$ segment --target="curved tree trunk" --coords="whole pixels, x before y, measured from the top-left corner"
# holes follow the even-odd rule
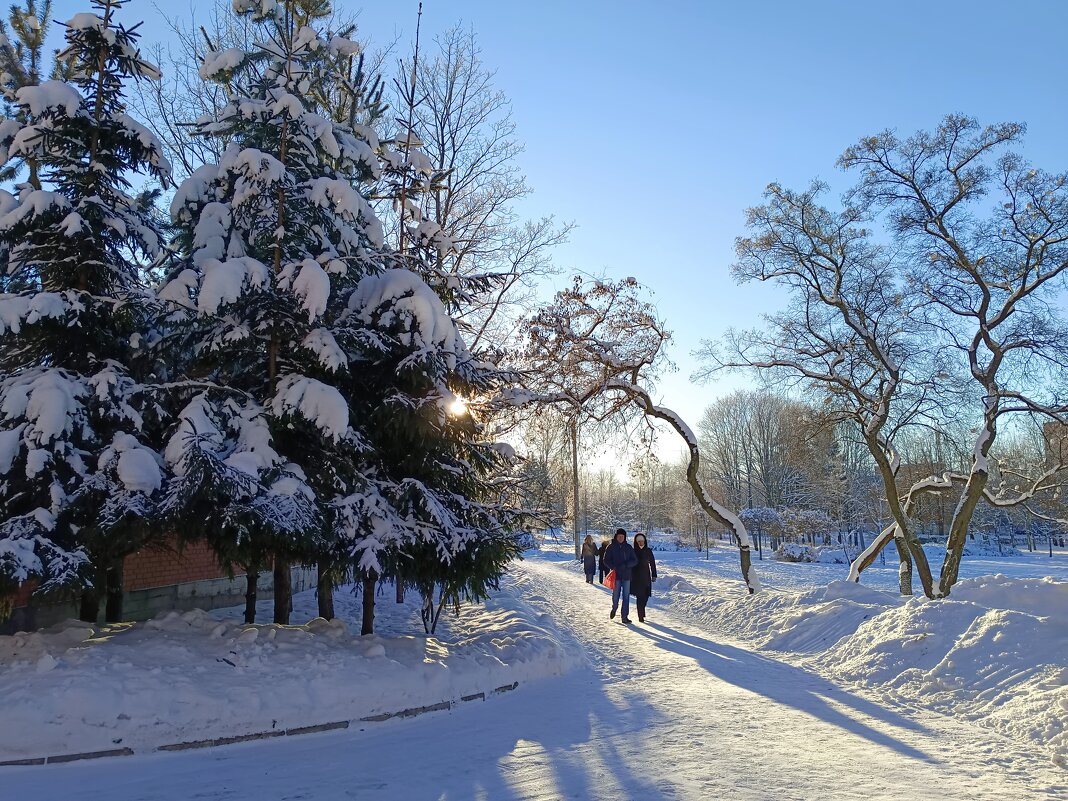
[[[929,598],[937,597],[937,592],[928,560],[920,542],[908,523],[908,515],[911,508],[912,490],[902,504],[896,485],[897,466],[896,455],[893,464],[887,454],[887,445],[881,441],[865,436],[866,441],[879,469],[890,514],[894,522],[888,530],[892,531],[891,537],[896,542],[900,562],[899,579],[902,595],[912,595],[912,575],[914,562],[925,594]],[[884,538],[885,530],[867,550],[878,545],[860,570],[868,566],[882,547],[890,543]]]
[[[899,591],[902,596],[909,596],[913,595],[913,561],[910,554],[910,550],[908,545],[903,538],[899,536],[895,536],[894,541],[899,557]]]
[[[739,550],[740,567],[743,579],[750,594],[755,594],[762,589],[758,576],[752,567],[751,556],[752,546],[743,522],[734,512],[712,499],[701,484],[698,475],[700,464],[700,454],[696,438],[686,423],[672,410],[656,406],[646,391],[635,385],[621,382],[612,384],[611,388],[626,391],[633,402],[640,406],[646,414],[669,424],[685,440],[688,450],[687,481],[697,501],[709,516],[731,531]]]
[[[974,511],[983,494],[989,477],[986,470],[977,470],[973,468],[967,482],[962,496],[952,517],[944,561],[940,572],[939,587],[940,594],[944,597],[949,596],[952,586],[957,582],[959,568],[967,538],[967,534]]]

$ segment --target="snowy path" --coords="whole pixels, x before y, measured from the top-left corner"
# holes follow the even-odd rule
[[[1068,774],[1009,740],[948,718],[906,714],[857,697],[801,670],[712,637],[678,619],[651,609],[650,624],[628,628],[607,620],[608,596],[558,565],[535,558],[519,567],[531,596],[587,654],[593,670],[526,685],[515,694],[446,713],[341,732],[195,752],[6,771],[1,777],[5,797],[89,801],[234,801],[248,799],[440,799],[714,799],[806,800],[936,798],[948,801],[1006,801],[1010,799],[1068,799]]]

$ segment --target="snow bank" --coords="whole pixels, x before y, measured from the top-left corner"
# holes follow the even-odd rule
[[[301,625],[244,625],[238,609],[166,613],[146,623],[96,626],[72,620],[44,631],[0,637],[0,696],[5,700],[0,733],[0,760],[124,747],[147,750],[164,744],[354,719],[428,705],[566,671],[579,665],[582,656],[560,644],[564,641],[546,619],[526,609],[515,580],[506,577],[496,598],[484,606],[463,607],[458,618],[443,616],[441,637],[417,635],[415,598],[400,606],[393,602],[391,587],[379,597],[375,627],[387,634],[359,637],[360,611],[356,593],[342,589],[334,595],[339,620],[315,618],[316,603],[313,591],[294,596],[294,619],[309,621]],[[269,617],[268,602],[261,605],[260,618]]]
[[[699,593],[700,591],[695,585],[680,576],[676,576],[660,573],[656,583],[656,590],[660,591],[690,593]]]
[[[772,589],[752,597],[724,590],[689,570],[685,579],[671,576],[657,582],[654,591],[667,590],[660,601],[701,624],[803,664],[837,681],[856,684],[910,706],[964,718],[1048,750],[1056,763],[1068,765],[1068,582],[1047,578],[1010,578],[1000,574],[960,580],[949,599],[934,602],[917,596],[908,599],[844,580],[801,592]]]
[[[860,684],[887,688],[895,698],[969,720],[1050,748],[1057,763],[1068,765],[1068,583],[1042,579],[1011,579],[998,575],[961,581],[948,600],[934,603],[915,598],[866,620],[815,661],[827,673]]]

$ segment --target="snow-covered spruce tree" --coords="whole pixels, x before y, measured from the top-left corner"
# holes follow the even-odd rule
[[[160,329],[159,350],[179,365],[173,383],[182,409],[167,448],[167,460],[177,474],[166,499],[169,512],[208,539],[224,562],[245,566],[253,592],[256,573],[271,560],[275,568],[275,621],[289,622],[289,563],[348,560],[360,538],[374,531],[377,547],[387,547],[398,530],[361,463],[366,444],[358,427],[353,427],[346,393],[353,383],[347,354],[338,339],[338,321],[348,314],[347,301],[361,276],[380,272],[381,224],[357,187],[379,177],[378,140],[370,128],[337,124],[318,112],[316,99],[341,87],[370,109],[377,101],[349,79],[348,65],[357,47],[345,37],[321,33],[307,23],[323,9],[321,2],[237,2],[234,9],[260,24],[259,44],[250,51],[227,49],[207,54],[200,75],[226,85],[230,100],[216,117],[200,121],[198,133],[230,142],[220,162],[200,168],[178,188],[170,210],[177,229],[175,264],[159,294],[172,310]]]
[[[373,632],[374,582],[380,576],[391,578],[401,587],[412,586],[422,595],[425,630],[433,632],[443,608],[466,599],[481,600],[496,583],[508,563],[520,553],[516,538],[517,513],[507,502],[513,482],[511,448],[487,440],[489,405],[475,400],[492,398],[515,377],[470,354],[441,298],[418,273],[419,250],[394,257],[403,266],[363,279],[349,301],[350,314],[344,341],[353,358],[350,398],[354,417],[364,422],[370,452],[367,465],[404,534],[389,548],[370,536],[359,546],[359,572],[365,580],[363,633]]]
[[[52,80],[69,80],[73,62],[68,58],[45,59],[44,50],[46,34],[52,23],[52,0],[26,0],[23,8],[13,4],[9,9],[7,26],[0,20],[0,83],[6,115],[21,122],[28,121],[23,108],[17,101],[16,92],[22,87],[39,85],[46,72]],[[31,154],[24,160],[15,156],[0,171],[0,181],[15,182],[24,166],[28,174],[24,179],[36,188],[42,188],[34,159]]]
[[[519,512],[508,504],[515,497],[512,449],[485,439],[495,421],[490,420],[491,398],[517,377],[499,366],[502,354],[484,351],[474,356],[465,345],[457,318],[462,307],[496,280],[493,276],[461,276],[446,266],[442,257],[454,251],[454,243],[438,224],[422,212],[421,196],[436,190],[438,178],[412,125],[415,93],[408,92],[408,110],[391,148],[380,149],[384,170],[375,195],[393,198],[397,236],[385,258],[387,273],[365,277],[349,301],[348,330],[340,340],[352,359],[353,382],[348,395],[355,419],[361,420],[370,447],[366,465],[383,499],[393,511],[399,533],[388,548],[371,536],[358,549],[357,575],[363,580],[363,634],[373,633],[375,586],[380,577],[393,579],[400,598],[406,587],[413,587],[423,596],[423,628],[432,633],[445,606],[484,598],[519,551],[515,530]]]
[[[81,618],[96,621],[102,593],[108,592],[107,619],[121,617],[121,566],[123,557],[149,542],[155,530],[149,523],[164,472],[148,436],[156,411],[132,366],[150,302],[138,256],[155,257],[160,247],[151,191],[132,197],[126,174],[135,170],[165,185],[170,169],[154,136],[124,112],[124,82],[159,78],[156,69],[139,57],[136,34],[115,21],[119,0],[97,0],[94,13],[80,13],[65,24],[66,47],[58,57],[72,66],[70,82],[49,81],[16,89],[13,99],[21,113],[0,123],[0,163],[33,162],[39,182],[18,184],[15,194],[0,191],[0,243],[4,266],[0,295],[0,509],[0,586],[37,578],[40,592],[83,583]]]

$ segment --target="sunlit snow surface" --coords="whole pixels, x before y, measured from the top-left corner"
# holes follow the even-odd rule
[[[579,668],[551,678],[524,681],[516,692],[442,713],[327,733],[208,750],[57,766],[5,769],[0,778],[15,797],[101,799],[505,799],[896,799],[908,797],[989,801],[1068,798],[1068,773],[1063,766],[1066,708],[1063,664],[1065,621],[1066,555],[964,561],[961,581],[949,602],[903,601],[895,595],[896,568],[874,568],[860,586],[840,582],[845,565],[756,563],[768,591],[752,599],[743,593],[734,550],[719,546],[707,561],[698,552],[658,553],[659,575],[646,624],[627,627],[608,621],[609,598],[603,587],[586,585],[563,543],[527,560],[504,583],[496,614],[513,614],[533,631],[512,641],[518,653],[532,654],[525,637],[558,643]],[[231,703],[226,712],[238,720],[252,697],[285,697],[290,688],[262,676],[253,694]],[[351,677],[349,692],[369,691],[399,680],[386,669]],[[288,698],[291,706],[303,706],[320,669],[321,656],[305,659],[307,687]],[[463,647],[462,626],[442,637],[444,649]],[[355,619],[359,605],[347,595],[342,615]],[[57,665],[41,675],[57,687]],[[391,624],[391,600],[382,606],[387,630]],[[567,663],[558,651],[542,655]]]

